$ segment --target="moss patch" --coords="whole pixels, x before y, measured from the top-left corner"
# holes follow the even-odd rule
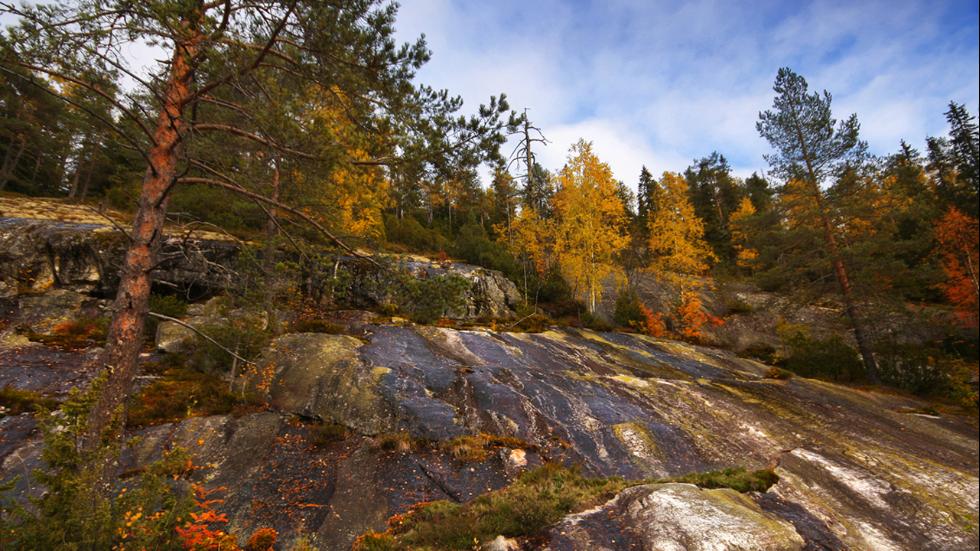
[[[539,533],[569,513],[586,509],[609,499],[627,486],[627,482],[619,478],[586,478],[576,471],[555,465],[547,465],[539,469],[525,473],[511,485],[503,489],[483,495],[463,505],[442,501],[418,504],[403,515],[396,515],[389,520],[389,529],[382,533],[370,532],[358,538],[353,547],[356,551],[406,550],[430,549],[468,550],[499,535],[510,537],[532,536]]]
[[[363,533],[354,543],[353,551],[450,550],[471,550],[499,535],[512,538],[539,538],[546,529],[567,515],[585,510],[605,502],[629,486],[657,482],[681,482],[692,483],[704,488],[729,488],[740,492],[765,491],[779,479],[771,470],[751,471],[740,468],[693,474],[665,480],[627,481],[619,477],[601,478],[585,477],[577,470],[554,464],[547,465],[525,473],[508,487],[482,495],[465,504],[442,501],[419,503],[403,514],[390,517],[387,531]]]
[[[694,484],[700,487],[709,489],[720,488],[728,488],[740,492],[765,492],[780,479],[773,470],[769,469],[750,471],[739,467],[701,473],[695,473],[660,481],[664,482],[678,482]]]

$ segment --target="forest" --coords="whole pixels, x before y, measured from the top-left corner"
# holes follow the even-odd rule
[[[301,324],[313,328],[343,301],[322,288],[342,289],[353,275],[337,259],[398,273],[400,258],[413,256],[498,270],[517,286],[523,302],[510,319],[480,321],[502,331],[539,332],[553,326],[624,332],[711,346],[708,331],[747,306],[732,297],[731,289],[750,289],[833,310],[836,321],[830,329],[778,322],[779,346],[736,351],[768,365],[774,378],[800,376],[921,397],[943,408],[977,416],[980,143],[976,116],[954,98],[948,103],[946,135],[906,137],[928,144],[922,152],[902,140],[888,156],[870,154],[857,114],[834,111],[831,92],[812,87],[793,68],[774,68],[773,104],[760,106],[755,132],[769,144],[766,173],[737,177],[724,153],[705,143],[703,156],[684,166],[646,166],[631,181],[618,180],[585,135],[569,149],[563,167],[540,164],[549,133],[502,92],[470,111],[459,96],[418,83],[416,75],[432,55],[423,37],[404,45],[395,40],[397,6],[372,0],[314,1],[189,0],[85,1],[24,6],[0,1],[0,12],[16,19],[0,36],[0,197],[15,201],[46,198],[133,220],[111,314],[100,329],[100,365],[107,367],[88,393],[76,393],[63,406],[77,427],[46,432],[49,492],[31,512],[4,512],[0,542],[57,541],[77,530],[101,547],[139,539],[133,548],[233,549],[204,490],[189,502],[199,510],[185,525],[158,512],[148,517],[97,501],[98,520],[82,520],[71,509],[75,497],[104,495],[92,482],[105,476],[99,462],[117,452],[126,419],[146,412],[130,402],[138,394],[139,358],[160,318],[185,297],[151,283],[164,233],[203,228],[243,245],[232,301],[263,305],[269,321],[263,330],[214,328],[205,363],[225,365],[255,358],[269,340]],[[457,298],[459,281],[449,276],[417,281],[402,274],[395,279],[401,297],[375,310],[423,324],[456,327],[444,314]],[[175,455],[142,475],[153,480],[129,497],[143,505],[184,463]],[[135,67],[121,43],[146,43],[162,52],[153,68]],[[247,549],[273,548],[275,532],[252,533]],[[283,303],[303,313],[298,321],[276,312]],[[661,295],[649,297],[643,282],[654,282]]]

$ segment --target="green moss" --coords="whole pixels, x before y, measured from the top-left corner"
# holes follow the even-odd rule
[[[389,520],[389,529],[383,533],[372,532],[359,537],[353,548],[359,551],[440,549],[451,550],[468,550],[499,535],[515,537],[536,535],[568,514],[586,509],[609,499],[627,486],[627,482],[619,478],[586,478],[575,470],[551,464],[522,475],[511,485],[501,490],[485,494],[465,504],[457,504],[446,501],[419,504],[403,515],[397,515]]]
[[[57,401],[34,391],[14,388],[10,386],[5,386],[0,391],[0,417],[7,415],[18,415],[22,413],[35,411],[38,407],[50,410],[57,406]]]
[[[704,488],[729,488],[740,492],[765,491],[779,479],[771,470],[747,471],[742,468],[734,468],[656,481],[627,481],[619,477],[601,478],[584,477],[578,470],[554,464],[547,465],[525,473],[509,486],[480,496],[462,505],[446,501],[426,502],[415,505],[407,512],[390,518],[386,532],[369,532],[359,537],[353,545],[354,551],[445,550],[466,550],[473,549],[499,535],[512,538],[537,536],[567,515],[585,510],[607,501],[629,486],[657,482],[681,482],[692,483]]]
[[[660,482],[674,482],[691,483],[703,488],[728,488],[740,492],[765,492],[780,479],[772,469],[749,471],[740,467],[700,473],[694,473],[664,480]]]

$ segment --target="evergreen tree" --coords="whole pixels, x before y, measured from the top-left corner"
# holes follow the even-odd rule
[[[637,191],[637,209],[638,225],[645,233],[648,219],[648,213],[656,208],[654,192],[657,184],[652,175],[645,165],[641,169],[638,182]]]
[[[814,212],[823,230],[824,241],[840,290],[847,316],[851,324],[869,378],[873,383],[878,381],[877,365],[864,324],[858,313],[845,259],[822,185],[844,167],[862,157],[867,146],[859,139],[859,124],[855,114],[839,124],[831,115],[831,93],[809,93],[805,79],[788,68],[781,68],[778,72],[774,87],[776,94],[773,109],[760,113],[757,128],[761,136],[767,139],[776,152],[765,157],[776,173],[788,179],[797,178],[804,184],[804,189],[813,202]]]
[[[693,206],[699,218],[703,220],[705,225],[705,238],[712,247],[717,257],[726,262],[734,262],[735,254],[729,231],[729,221],[731,214],[738,209],[743,192],[735,178],[731,174],[731,169],[725,157],[714,151],[710,156],[696,160],[685,172],[685,178],[689,187],[689,195]]]

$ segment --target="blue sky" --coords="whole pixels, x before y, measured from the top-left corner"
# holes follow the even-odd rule
[[[617,178],[633,184],[643,163],[656,173],[683,170],[693,159],[717,150],[726,156],[739,176],[767,168],[762,156],[769,148],[754,130],[758,112],[771,106],[773,78],[779,66],[789,66],[806,77],[812,88],[831,90],[838,119],[856,112],[873,153],[888,153],[896,150],[901,137],[923,150],[925,136],[945,133],[944,110],[951,99],[965,104],[974,115],[978,109],[978,2],[664,2],[611,0],[592,2],[545,0],[403,0],[398,21],[399,34],[406,41],[424,32],[434,57],[419,75],[419,81],[463,95],[469,111],[494,94],[505,91],[514,109],[529,107],[531,117],[553,143],[539,154],[548,169],[562,166],[569,146],[580,137],[593,141],[598,155],[611,165]]]

